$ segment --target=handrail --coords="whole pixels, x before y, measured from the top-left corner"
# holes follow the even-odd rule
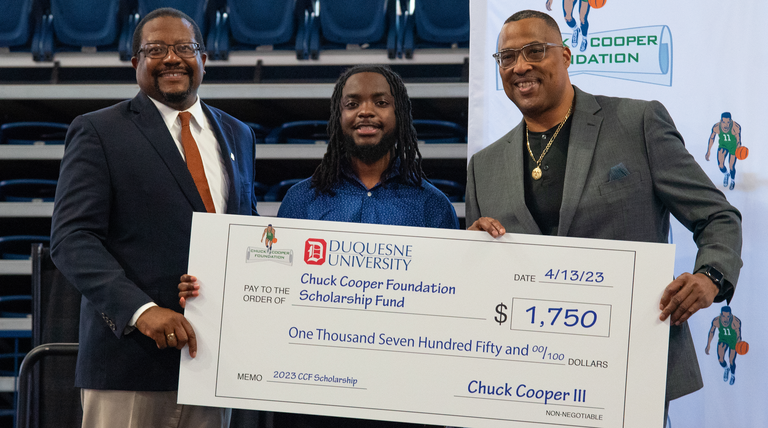
[[[77,355],[79,347],[79,343],[48,343],[37,346],[27,353],[20,366],[18,382],[19,386],[16,410],[17,409],[16,428],[27,428],[28,423],[27,406],[30,397],[28,397],[29,380],[32,370],[37,362],[44,357],[50,356],[71,355]]]

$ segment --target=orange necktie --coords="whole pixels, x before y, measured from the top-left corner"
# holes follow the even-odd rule
[[[182,124],[181,141],[185,154],[187,166],[191,174],[200,195],[204,203],[207,212],[212,213],[216,213],[207,179],[205,173],[201,156],[190,129],[190,122],[191,112],[180,112],[179,115]]]

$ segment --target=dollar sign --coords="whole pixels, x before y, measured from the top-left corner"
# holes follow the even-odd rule
[[[498,322],[500,325],[506,322],[507,318],[507,316],[504,311],[508,308],[507,307],[504,303],[501,303],[496,306],[496,312],[499,314],[494,318],[496,322]]]

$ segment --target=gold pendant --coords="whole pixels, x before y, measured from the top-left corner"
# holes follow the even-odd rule
[[[537,168],[534,168],[531,175],[534,180],[539,180],[542,176],[542,171],[539,167],[535,167]]]

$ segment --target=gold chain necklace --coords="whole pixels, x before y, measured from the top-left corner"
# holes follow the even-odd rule
[[[528,151],[531,157],[536,163],[537,166],[533,170],[531,174],[534,180],[539,180],[542,176],[541,164],[544,157],[547,153],[561,129],[564,125],[570,115],[572,110],[572,106],[571,106],[563,120],[560,123],[557,129],[551,138],[549,142],[541,154],[538,161],[533,154],[530,146],[528,129],[526,123],[526,142]]]

